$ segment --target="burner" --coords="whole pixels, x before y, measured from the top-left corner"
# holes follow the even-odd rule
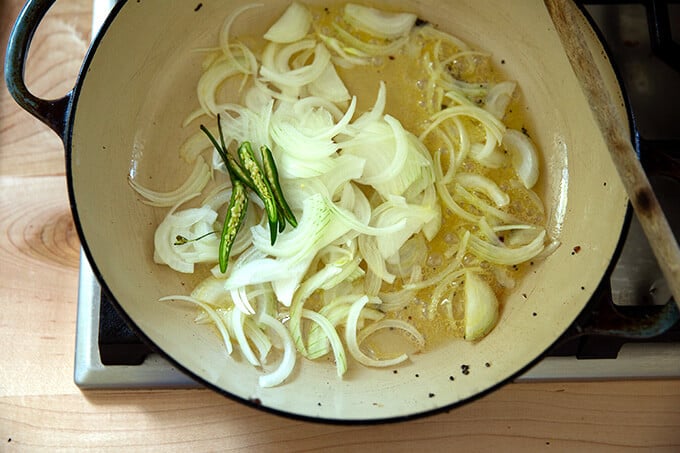
[[[545,359],[517,380],[564,380],[680,377],[680,317],[646,239],[636,219],[633,215],[617,262],[582,315],[563,336]],[[680,162],[680,137],[676,126],[680,123],[680,109],[673,108],[680,103],[680,47],[676,41],[680,36],[680,1],[627,1],[582,1],[602,35],[625,88],[635,124],[635,139],[643,165],[674,231],[680,231],[680,207],[677,202]],[[118,315],[108,296],[101,289],[82,253],[79,295],[75,381],[80,387],[182,387],[199,385],[171,366],[135,335]],[[95,1],[93,29],[97,29],[108,9],[100,10],[105,2]],[[116,0],[109,0],[110,9]]]

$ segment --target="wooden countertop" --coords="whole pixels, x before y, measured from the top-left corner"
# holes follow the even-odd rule
[[[680,451],[680,380],[510,384],[488,396],[449,413],[404,423],[376,426],[334,426],[293,421],[245,407],[207,390],[80,391],[72,382],[79,256],[79,243],[69,210],[61,141],[49,129],[19,108],[11,99],[4,84],[0,90],[0,378],[0,451],[67,450],[118,450],[122,448],[157,451],[212,450],[278,451],[285,450],[342,450],[405,451],[413,449],[471,451],[612,450],[651,448],[655,451]],[[92,0],[58,1],[35,36],[27,71],[28,86],[41,97],[58,97],[70,90],[89,42]],[[24,0],[3,0],[0,4],[0,45],[5,52],[9,30]]]

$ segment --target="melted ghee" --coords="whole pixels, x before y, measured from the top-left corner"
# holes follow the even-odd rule
[[[375,58],[372,64],[355,66],[350,69],[336,68],[351,94],[358,96],[358,114],[371,108],[377,94],[380,80],[385,83],[387,91],[386,112],[399,120],[405,129],[418,136],[426,129],[431,115],[425,106],[433,100],[426,98],[425,84],[428,78],[427,61],[422,55],[434,52],[434,43],[412,35],[412,42],[394,54]],[[413,301],[402,310],[388,313],[388,316],[409,322],[423,334],[430,349],[452,338],[462,338],[464,330],[463,287],[458,283],[450,286],[442,299],[445,304],[438,303],[433,312],[431,308],[433,287],[419,291]],[[503,167],[496,169],[487,168],[468,158],[461,164],[464,171],[484,175],[496,182],[510,197],[512,203],[503,210],[528,224],[543,225],[545,221],[543,212],[535,197],[530,196],[521,184],[509,162]],[[462,58],[452,60],[447,67],[452,75],[459,80],[472,84],[498,83],[499,78],[490,58]],[[476,228],[443,208],[442,228],[435,238],[428,243],[429,257],[450,257],[452,253],[452,240],[464,227],[475,232]],[[502,305],[507,291],[492,275],[491,267],[502,268],[497,270],[506,272],[515,280],[521,279],[533,263],[516,266],[493,266],[482,261],[481,267],[485,269],[483,276],[493,289]],[[512,99],[503,122],[508,128],[523,129],[523,110],[520,97],[516,95]],[[315,13],[319,29],[325,32],[333,29],[333,22],[342,22],[342,15],[337,9],[323,9]],[[390,356],[396,351],[385,344],[390,342],[377,340],[367,341],[364,347],[377,356]],[[485,132],[482,126],[470,120],[462,119],[472,140],[483,140]],[[448,263],[449,259],[445,258],[441,262],[423,266],[423,280],[438,274]],[[393,285],[383,284],[382,291],[397,291],[404,283],[398,278]],[[440,144],[433,140],[426,140],[425,144],[432,154]],[[456,50],[450,49],[439,58],[451,57]],[[446,315],[446,303],[450,305],[453,321]],[[366,42],[372,38],[358,33],[356,37]],[[419,52],[412,52],[412,47],[420,48]],[[449,163],[444,158],[444,166]]]

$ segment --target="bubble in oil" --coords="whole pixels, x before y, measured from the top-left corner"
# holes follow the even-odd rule
[[[442,265],[443,263],[443,256],[439,253],[432,253],[427,257],[426,264],[431,267],[437,267]]]
[[[458,243],[458,237],[454,234],[450,232],[449,232],[445,234],[443,238],[446,243],[450,244],[454,244]]]
[[[473,255],[469,253],[465,254],[462,261],[464,266],[471,266],[475,263],[475,259],[474,255]]]

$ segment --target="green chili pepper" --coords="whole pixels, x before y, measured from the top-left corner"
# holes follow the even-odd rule
[[[277,204],[285,220],[295,228],[297,225],[297,221],[291,209],[284,198],[279,179],[278,171],[271,151],[267,146],[263,145],[260,149],[262,155],[263,167],[265,176],[268,181]]]
[[[243,183],[252,190],[257,191],[252,181],[245,171],[232,155],[229,154],[226,148],[218,115],[218,128],[220,132],[220,139],[222,144],[220,145],[211,133],[204,125],[200,125],[200,129],[206,134],[225,164],[226,167],[232,178],[236,177]]]
[[[228,153],[225,142],[219,114],[217,117],[220,143],[203,124],[199,128],[206,134],[225,164],[232,183],[232,191],[222,232],[219,248],[219,265],[222,273],[226,272],[229,254],[235,238],[243,223],[248,204],[246,186],[258,194],[264,203],[269,223],[271,245],[275,243],[277,233],[283,232],[287,220],[293,227],[297,227],[297,221],[292,211],[284,198],[278,177],[278,173],[273,156],[268,147],[264,146],[260,148],[264,169],[260,165],[254,155],[250,142],[246,141],[241,144],[237,151],[241,163]],[[180,245],[194,241],[178,235],[176,245]]]
[[[277,204],[268,181],[265,177],[261,168],[254,155],[250,142],[246,141],[241,144],[238,149],[238,155],[245,171],[250,177],[255,187],[255,191],[262,200],[265,206],[265,210],[267,214],[270,230],[270,238],[272,246],[275,243],[278,230],[278,213]]]
[[[229,254],[237,234],[243,224],[247,210],[248,202],[245,186],[241,181],[236,178],[232,178],[232,191],[222,231],[218,254],[220,270],[222,273],[226,273]]]

